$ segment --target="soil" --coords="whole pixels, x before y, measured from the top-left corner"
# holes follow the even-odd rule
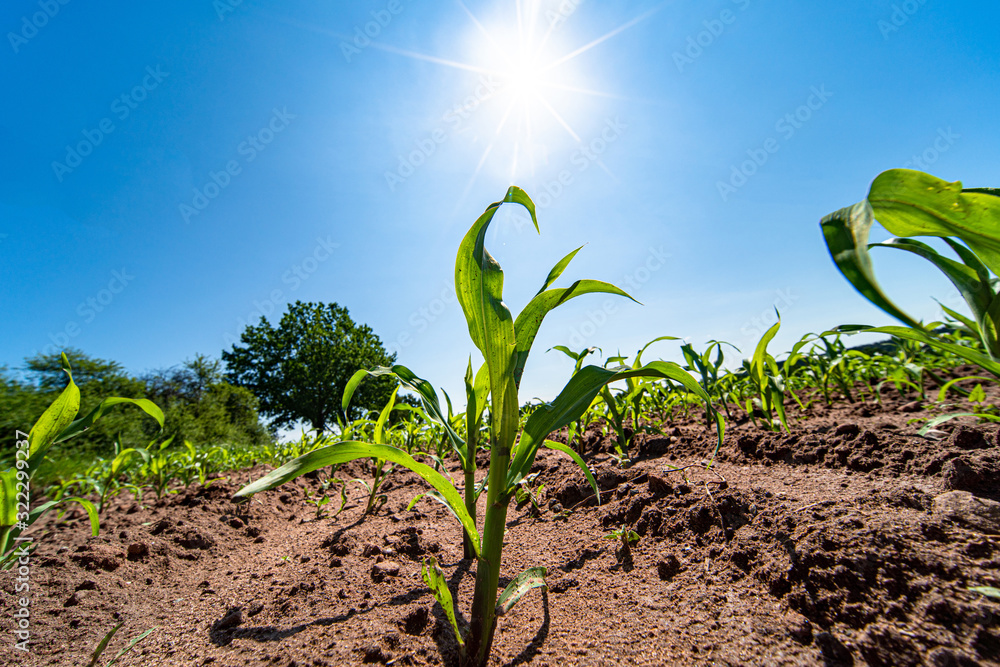
[[[634,465],[622,469],[609,455],[613,444],[595,427],[586,434],[585,451],[603,494],[598,505],[580,470],[563,454],[545,449],[534,467],[547,497],[541,507],[511,505],[500,586],[531,565],[548,567],[548,591],[532,591],[499,622],[490,665],[929,665],[943,667],[1000,664],[1000,603],[969,588],[1000,585],[1000,510],[1000,446],[997,429],[964,417],[939,426],[936,439],[919,436],[911,419],[930,417],[935,406],[886,392],[882,403],[814,402],[805,411],[789,408],[791,433],[765,431],[751,422],[730,421],[712,472],[699,466],[715,445],[699,414],[661,424],[662,433],[638,433],[633,442]],[[453,665],[458,651],[449,625],[420,576],[421,559],[432,555],[441,562],[464,619],[471,601],[476,562],[463,559],[459,524],[439,504],[424,498],[409,512],[405,507],[425,486],[408,471],[395,470],[384,488],[389,500],[375,515],[364,516],[365,490],[353,483],[346,509],[336,517],[337,498],[322,519],[304,499],[320,482],[305,477],[238,507],[229,501],[234,492],[269,469],[260,467],[162,498],[120,495],[105,513],[99,538],[90,537],[82,514],[51,515],[33,529],[38,549],[32,557],[31,653],[14,652],[10,633],[4,631],[3,664],[86,665],[101,638],[120,620],[125,624],[111,642],[102,665],[136,636],[155,625],[156,629],[117,665]],[[618,528],[633,528],[640,536],[627,553],[607,534]],[[13,607],[13,574],[4,576],[5,616]]]

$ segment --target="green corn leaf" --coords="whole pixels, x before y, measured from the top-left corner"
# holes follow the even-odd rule
[[[981,331],[977,323],[971,319],[939,303],[944,313],[955,320],[960,323],[969,330],[969,332],[978,337],[981,336]]]
[[[767,364],[767,346],[778,332],[780,325],[780,314],[779,321],[769,328],[757,344],[752,360],[752,367],[759,382],[763,384],[766,373],[765,367]]]
[[[597,504],[601,505],[600,490],[589,468],[583,459],[572,448],[565,444],[546,439],[543,444],[548,448],[562,452],[568,455],[580,468],[594,491],[597,500]]]
[[[633,363],[633,368],[637,368],[641,367],[641,359],[646,350],[655,343],[667,340],[681,340],[677,337],[669,336],[660,336],[650,341],[644,345],[642,349],[639,350]]]
[[[871,259],[868,250],[868,240],[871,228],[875,220],[871,205],[865,200],[853,206],[841,209],[823,218],[821,225],[830,255],[838,269],[860,294],[889,315],[912,327],[921,328],[920,323],[896,306],[882,291],[875,277]]]
[[[430,557],[422,562],[421,574],[424,581],[442,608],[455,634],[456,639],[460,647],[464,649],[464,642],[457,621],[453,599],[443,571],[434,557]]]
[[[930,431],[934,430],[937,426],[957,418],[967,416],[976,416],[972,413],[964,412],[954,413],[938,416],[928,420],[924,426],[918,430],[918,435],[922,436],[926,436]]]
[[[899,237],[920,236],[957,237],[965,243],[996,276],[1000,274],[1000,199],[980,191],[963,191],[961,182],[950,183],[923,172],[903,169],[894,169],[882,173],[873,181],[867,200],[871,205],[876,219],[892,234]]]
[[[91,527],[92,536],[98,536],[99,532],[99,517],[96,509],[92,503],[86,499],[78,497],[68,497],[53,501],[48,501],[31,509],[28,521],[29,525],[34,523],[41,516],[46,512],[60,505],[68,503],[76,503],[80,505],[87,514]]]
[[[494,446],[501,452],[509,452],[516,436],[518,417],[517,389],[513,374],[516,343],[513,317],[502,299],[504,275],[500,266],[484,247],[487,228],[502,202],[496,202],[474,223],[460,245],[456,261],[456,293],[467,321],[471,338],[482,353],[489,370]],[[520,203],[528,208],[534,220],[534,208],[526,194],[518,188],[511,186],[504,201]]]
[[[15,525],[17,521],[16,517],[17,513],[16,486],[18,481],[16,476],[17,470],[13,468],[4,471],[0,471],[0,530],[6,529]],[[5,550],[0,546],[0,554],[3,554]]]
[[[119,621],[103,638],[99,643],[92,655],[91,660],[86,667],[97,667],[99,659],[116,633],[123,625],[125,621]]]
[[[392,391],[386,404],[380,414],[376,422],[374,432],[374,440],[375,444],[388,444],[384,442],[384,427],[395,404],[398,391],[398,384]]]
[[[947,351],[976,365],[1000,378],[1000,364],[981,352],[965,346],[941,341],[921,330],[915,330],[911,328],[895,326],[871,327],[860,325],[842,325],[826,333],[881,333],[916,342]]]
[[[550,287],[558,278],[563,272],[570,262],[575,256],[584,246],[580,246],[561,259],[553,268],[548,275],[542,287],[537,294],[540,294]]]
[[[980,273],[977,266],[970,266],[941,255],[932,247],[922,242],[906,238],[894,238],[882,243],[872,244],[868,247],[895,248],[906,251],[926,259],[936,266],[953,284],[973,310],[978,319],[980,313],[986,313],[993,296],[989,283],[990,278],[988,273]]]
[[[578,280],[568,288],[549,289],[541,292],[534,297],[519,314],[515,323],[516,347],[514,367],[515,382],[519,385],[527,359],[542,322],[547,314],[557,307],[578,296],[594,293],[605,293],[618,295],[635,301],[632,297],[618,287],[602,281],[592,280]]]
[[[536,588],[548,589],[544,578],[547,574],[546,567],[532,567],[517,575],[502,592],[497,600],[496,615],[500,616],[510,611],[517,602],[529,591]]]
[[[405,452],[395,447],[352,441],[345,441],[316,449],[287,463],[256,481],[243,487],[233,497],[234,502],[242,502],[259,492],[275,488],[302,475],[324,467],[341,464],[361,458],[374,458],[398,464],[418,474],[443,496],[471,539],[478,557],[480,546],[479,535],[474,522],[465,507],[463,498],[451,483],[442,475],[429,466],[418,462]]]
[[[35,463],[40,462],[48,450],[74,422],[80,408],[80,390],[74,382],[70,370],[64,366],[64,370],[69,378],[69,383],[56,399],[42,414],[32,428],[29,434],[29,470],[35,470]],[[64,353],[63,355],[64,365],[68,365]]]
[[[377,367],[371,370],[360,370],[355,373],[346,385],[342,405],[345,415],[351,399],[358,386],[367,376],[378,377],[389,375],[394,377],[405,386],[418,394],[429,416],[444,428],[449,440],[464,466],[465,456],[464,450],[465,442],[456,432],[442,410],[438,397],[431,383],[417,376],[408,367],[398,364],[391,367]]]
[[[873,247],[886,247],[902,249],[924,258],[940,269],[953,284],[965,300],[977,323],[976,331],[995,331],[994,319],[990,317],[990,310],[996,296],[991,286],[991,280],[987,270],[972,253],[958,244],[951,242],[953,249],[963,248],[964,252],[960,255],[966,263],[962,264],[939,254],[936,250],[921,242],[910,239],[900,239],[896,238],[882,244],[872,244]],[[995,336],[983,336],[983,343],[994,356],[1000,356],[1000,347]]]
[[[154,403],[147,399],[136,399],[116,397],[111,397],[103,399],[100,404],[84,417],[73,421],[59,434],[55,441],[57,443],[65,441],[88,430],[92,425],[117,405],[128,404],[136,406],[155,419],[162,429],[164,425],[164,416],[162,410]]]
[[[1000,589],[989,586],[982,586],[980,587],[970,587],[969,590],[991,598],[1000,600]]]
[[[691,393],[695,394],[704,402],[716,421],[719,447],[724,436],[724,424],[721,417],[711,406],[709,396],[693,377],[676,363],[659,361],[650,363],[638,369],[607,369],[592,365],[586,366],[574,375],[556,398],[533,413],[526,423],[514,458],[510,465],[506,486],[511,489],[525,477],[533,462],[539,446],[550,433],[578,419],[590,405],[596,395],[609,383],[630,378],[646,377],[673,380],[680,383]]]
[[[128,645],[118,652],[114,657],[105,667],[112,667],[120,658],[133,649],[136,645],[147,637],[153,632],[159,628],[159,626],[155,626],[145,631],[131,640]]]
[[[945,402],[948,390],[952,388],[956,383],[967,380],[979,380],[990,381],[990,379],[982,376],[966,376],[950,380],[943,385],[939,391],[937,400],[940,402]],[[982,393],[982,385],[978,384],[967,397],[970,402],[978,402],[973,400],[973,394],[976,394],[977,389]],[[984,398],[979,400],[978,403],[985,399],[985,395]]]

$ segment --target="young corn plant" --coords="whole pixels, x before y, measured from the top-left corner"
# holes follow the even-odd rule
[[[369,492],[369,497],[365,511],[366,515],[374,512],[387,501],[387,496],[379,493],[379,489],[395,466],[391,464],[386,470],[387,461],[377,457],[373,457],[373,478],[370,483],[361,479],[350,480],[361,485]],[[391,393],[389,398],[374,425],[373,442],[378,445],[387,445],[386,425],[388,418],[395,406],[399,385],[397,385]],[[343,408],[346,413],[357,384],[346,387],[342,403]]]
[[[780,315],[779,320],[766,332],[758,343],[752,359],[744,360],[744,371],[754,388],[756,396],[747,400],[745,408],[748,414],[756,421],[755,416],[757,409],[763,414],[764,424],[768,430],[781,430],[776,425],[773,416],[777,412],[780,424],[789,432],[784,406],[785,386],[777,361],[767,351],[768,345],[780,329]]]
[[[81,403],[80,389],[73,381],[71,366],[64,353],[62,359],[63,370],[68,376],[68,385],[39,418],[24,439],[19,441],[13,468],[0,472],[0,566],[10,566],[16,539],[44,513],[65,502],[76,502],[84,508],[89,516],[93,535],[98,535],[99,521],[97,512],[89,501],[78,497],[64,497],[46,502],[33,508],[29,505],[31,494],[30,482],[44,458],[52,447],[84,432],[116,405],[127,404],[135,405],[154,418],[163,428],[164,420],[162,411],[148,399],[135,399],[115,397],[106,398],[88,414],[81,418],[77,418]]]
[[[640,368],[607,369],[595,366],[582,367],[552,402],[534,412],[520,430],[518,387],[534,339],[546,313],[575,297],[589,293],[606,293],[629,296],[619,288],[601,281],[579,280],[567,288],[549,288],[562,273],[575,251],[554,266],[541,289],[515,319],[503,301],[503,271],[484,246],[488,226],[502,203],[513,203],[526,207],[537,229],[534,204],[522,190],[512,186],[503,200],[490,205],[461,241],[456,263],[456,293],[467,321],[470,335],[483,357],[490,402],[490,460],[485,488],[486,508],[481,534],[457,489],[444,476],[395,447],[359,442],[343,442],[320,449],[292,461],[240,490],[233,499],[244,500],[256,493],[276,487],[310,470],[359,458],[376,457],[392,461],[417,473],[438,492],[465,529],[477,558],[476,579],[467,633],[459,629],[453,600],[440,567],[432,559],[424,564],[423,575],[449,620],[458,642],[460,662],[466,667],[484,667],[488,662],[498,615],[505,613],[531,589],[545,586],[545,568],[531,568],[515,577],[507,588],[497,596],[508,507],[523,479],[527,477],[541,445],[567,453],[582,469],[597,494],[599,489],[583,461],[570,447],[547,439],[548,434],[577,420],[603,386],[611,382],[641,377],[669,378],[680,382],[707,401],[703,388],[677,364],[656,361]],[[455,434],[455,446],[464,464],[476,456]],[[720,416],[716,426],[721,443],[724,427]],[[418,392],[424,399],[430,392]],[[398,375],[402,367],[392,369]]]
[[[960,182],[950,183],[922,172],[895,168],[882,173],[873,182],[865,200],[827,216],[820,222],[827,247],[836,266],[858,292],[876,306],[905,325],[872,328],[852,325],[837,328],[839,332],[852,333],[863,331],[886,334],[943,349],[1000,376],[1000,295],[997,291],[997,277],[1000,272],[1000,189],[964,189]],[[962,295],[972,315],[967,317],[951,310],[945,312],[960,321],[981,340],[985,353],[943,340],[892,302],[884,293],[876,280],[869,251],[871,247],[895,248],[923,257],[942,271]],[[960,261],[944,256],[930,246],[911,237],[939,237],[951,248]],[[868,244],[869,233],[876,220],[895,237],[885,243]]]

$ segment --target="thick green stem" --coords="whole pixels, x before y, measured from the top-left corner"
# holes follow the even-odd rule
[[[467,667],[485,667],[488,661],[494,635],[496,619],[495,612],[503,543],[509,499],[505,491],[507,470],[510,462],[510,451],[503,452],[496,448],[492,451],[489,473],[486,511],[482,536],[481,554],[478,563],[470,627],[467,644]]]

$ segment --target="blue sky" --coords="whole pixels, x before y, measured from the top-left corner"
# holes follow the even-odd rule
[[[167,4],[9,0],[0,14],[0,246],[3,277],[0,363],[16,369],[27,356],[68,344],[137,372],[172,366],[199,353],[216,356],[263,314],[278,317],[289,301],[336,301],[372,327],[405,364],[457,397],[472,344],[452,290],[456,246],[477,215],[515,182],[539,203],[540,236],[514,208],[498,215],[487,244],[506,271],[506,301],[516,313],[536,291],[552,264],[585,243],[564,279],[596,278],[622,285],[644,305],[595,296],[578,298],[546,319],[525,374],[521,397],[553,397],[572,371],[572,361],[547,348],[560,344],[628,354],[660,335],[731,341],[749,353],[777,305],[784,324],[773,351],[786,349],[803,334],[846,322],[889,323],[839,276],[827,254],[817,222],[823,215],[862,199],[872,178],[885,169],[908,166],[971,185],[997,185],[1000,7],[994,2],[763,3],[756,0],[638,2],[590,0],[440,3],[389,0],[343,3],[183,0]],[[951,286],[922,261],[882,252],[875,264],[886,290],[920,317],[938,316],[932,296],[958,307]],[[661,343],[651,355],[677,359],[677,344]]]

